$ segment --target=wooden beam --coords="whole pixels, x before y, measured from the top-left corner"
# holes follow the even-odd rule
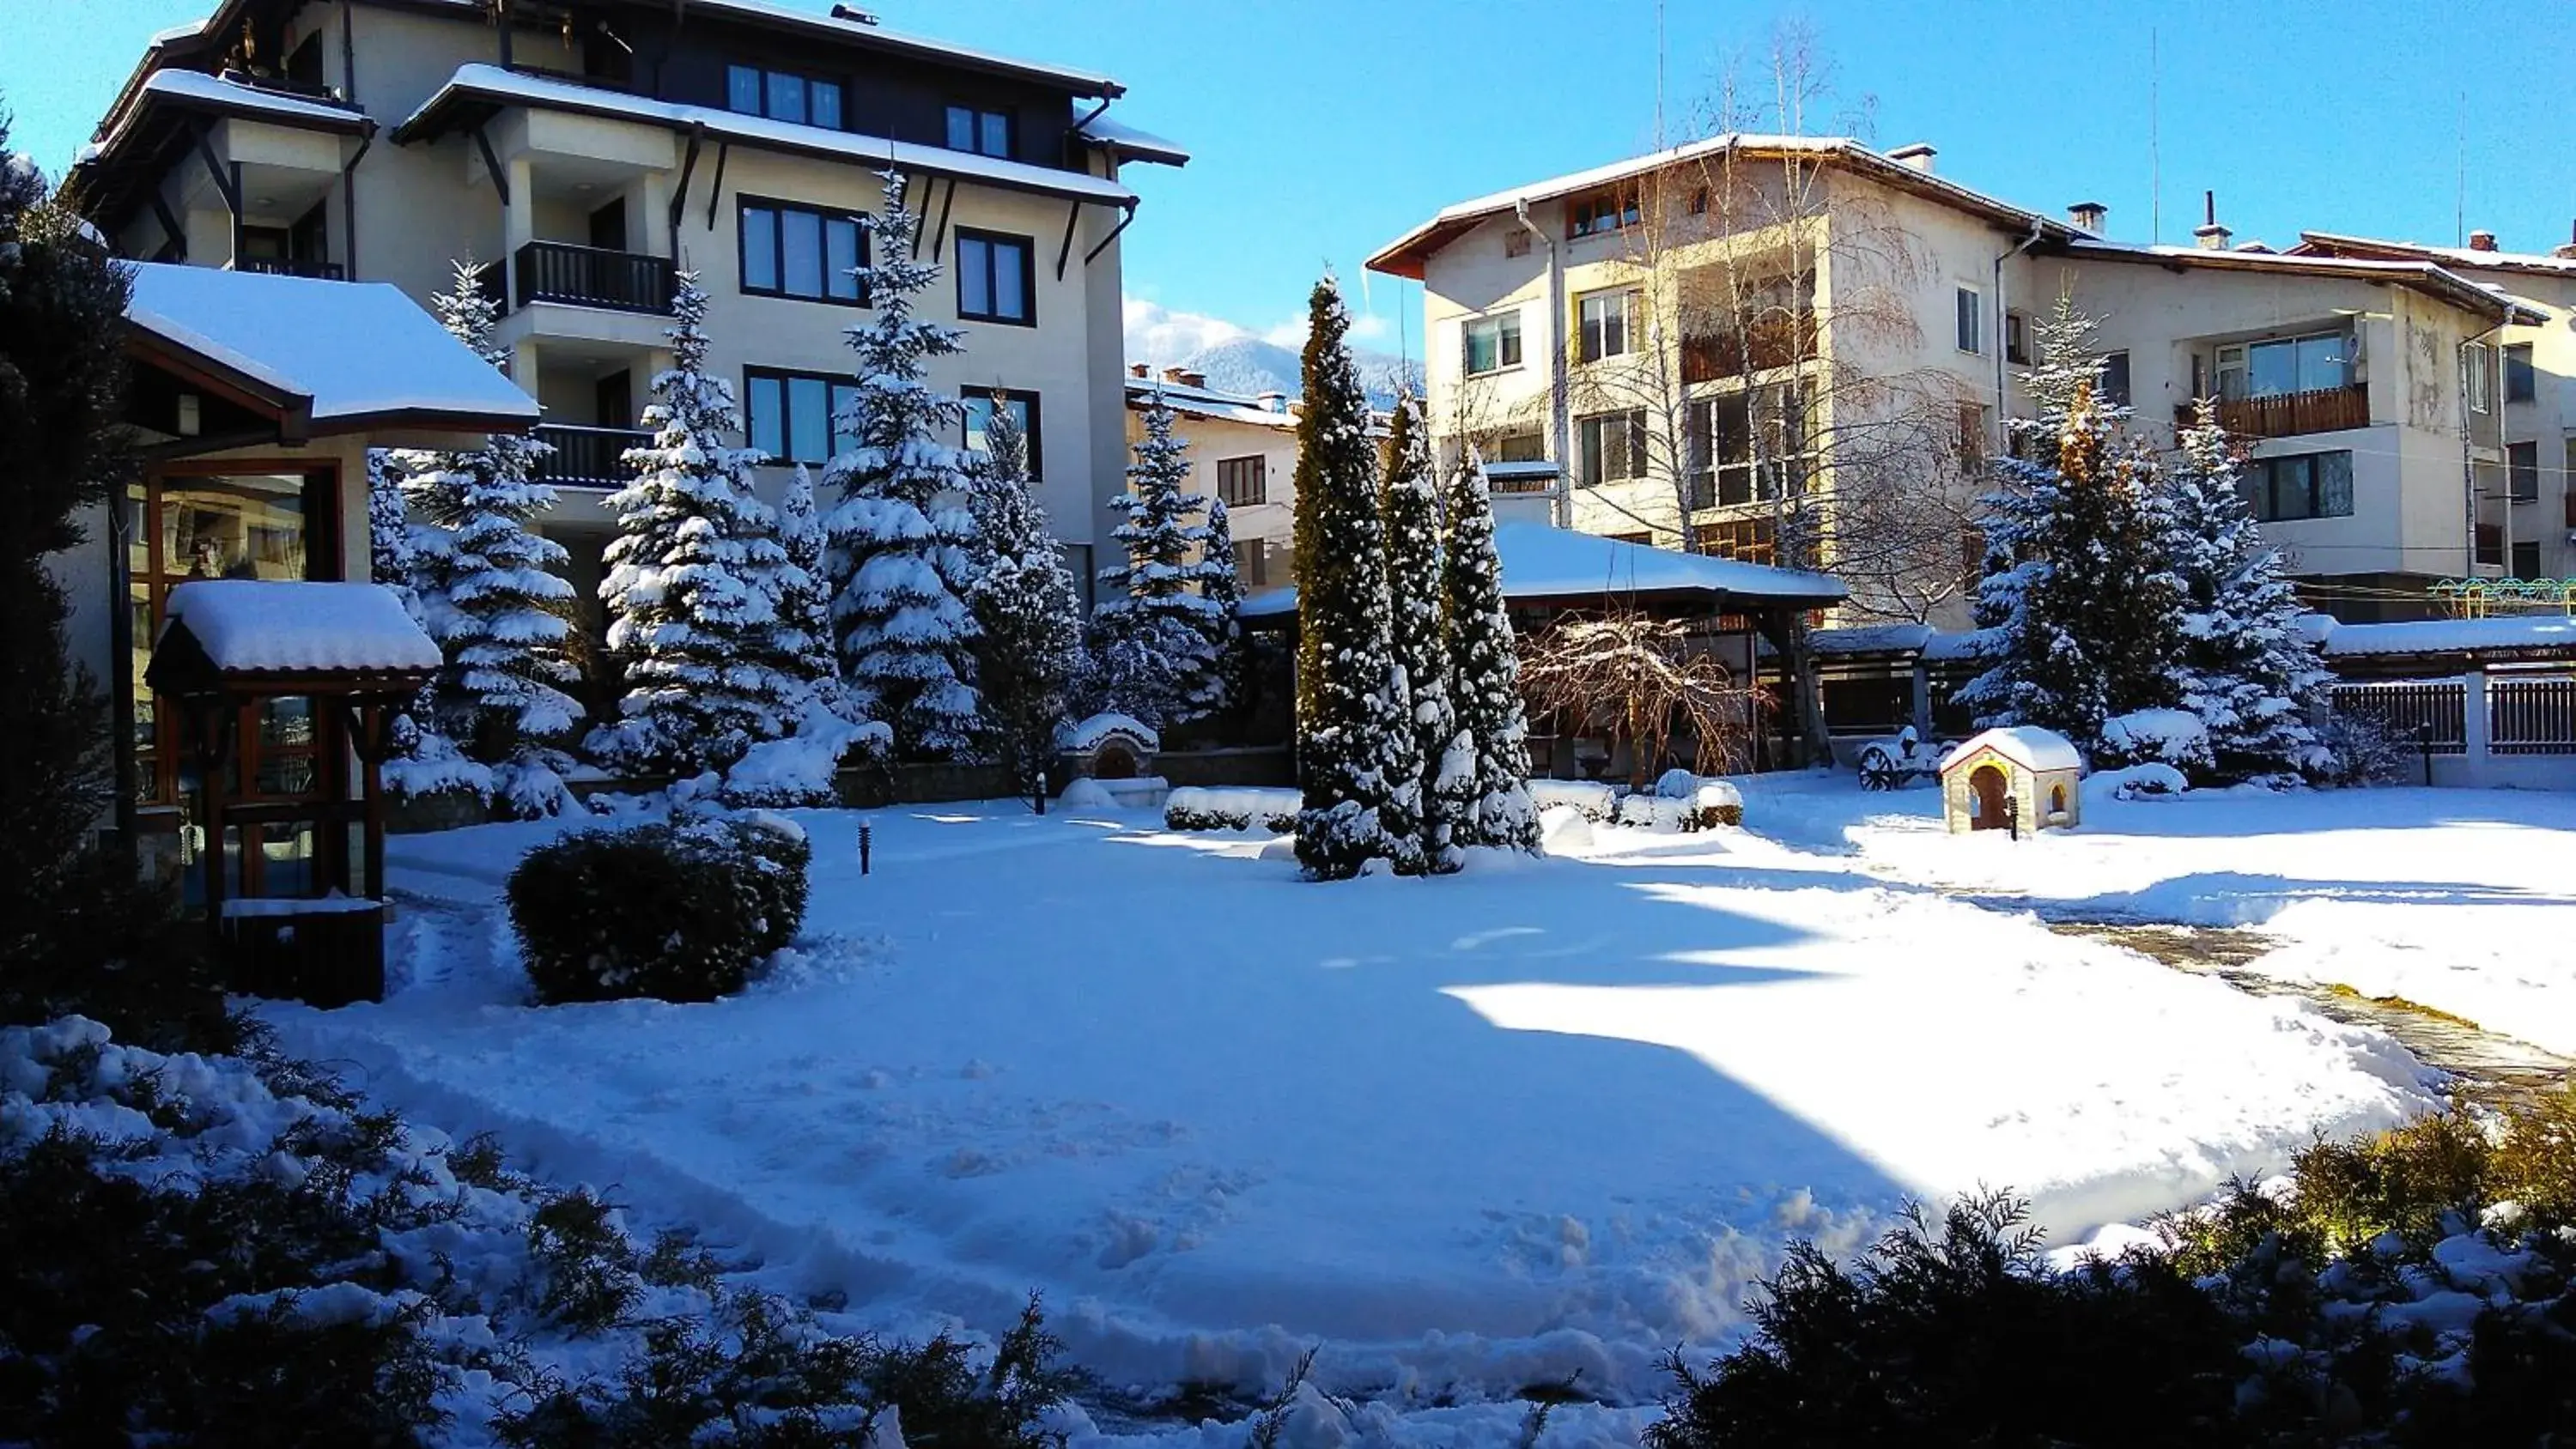
[[[186,261],[187,249],[184,225],[172,210],[156,184],[150,194],[150,206],[167,237],[175,260],[182,262]]]
[[[1066,228],[1055,269],[1056,280],[1062,280],[1071,255],[1071,249],[1082,203],[1077,200],[1069,205]]]
[[[706,229],[712,232],[715,223],[719,200],[721,196],[730,147],[729,141],[720,142],[718,157],[711,181],[711,187],[706,206]]]
[[[497,197],[505,208],[511,203],[508,177],[489,141],[486,126],[479,124],[474,127],[472,135],[496,190]],[[506,36],[506,23],[503,31]]]

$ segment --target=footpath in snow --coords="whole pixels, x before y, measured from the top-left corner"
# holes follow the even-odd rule
[[[383,1006],[271,1010],[292,1049],[349,1067],[366,1089],[455,1134],[494,1129],[535,1171],[693,1222],[787,1280],[914,1331],[949,1314],[991,1331],[1039,1288],[1074,1357],[1117,1385],[1273,1385],[1305,1345],[1322,1342],[1321,1381],[1388,1402],[1499,1398],[1579,1370],[1585,1392],[1637,1404],[1662,1388],[1654,1357],[1678,1342],[1713,1350],[1739,1330],[1746,1291],[1802,1235],[1843,1256],[1873,1236],[1906,1198],[2005,1185],[2030,1195],[2059,1242],[2202,1198],[2231,1174],[2274,1172],[2312,1135],[2386,1127],[2433,1104],[2420,1068],[2384,1036],[2045,929],[2036,919],[1872,873],[1956,851],[1968,885],[2002,885],[1983,842],[1934,841],[1928,819],[1878,821],[1891,798],[1814,787],[1748,796],[1749,830],[1678,836],[1606,831],[1577,857],[1479,866],[1452,880],[1307,884],[1261,837],[1172,835],[1147,816],[1083,810],[1036,819],[1007,806],[800,813],[817,852],[807,938],[767,983],[718,1004],[528,1007],[497,898],[517,854],[559,825],[495,826],[396,841],[395,993]],[[2148,877],[2067,866],[2060,886],[2088,898],[2155,885]],[[2042,843],[2014,863],[2072,859],[2080,838]],[[855,836],[873,824],[875,873],[857,873]]]

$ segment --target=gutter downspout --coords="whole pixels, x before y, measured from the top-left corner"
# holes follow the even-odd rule
[[[1551,449],[1558,463],[1558,477],[1555,493],[1555,526],[1571,528],[1572,460],[1570,454],[1570,399],[1569,362],[1565,343],[1566,297],[1561,252],[1555,239],[1531,220],[1526,198],[1516,198],[1512,204],[1516,221],[1547,250],[1551,322],[1547,331],[1551,361],[1550,384],[1550,415]]]
[[[675,272],[680,266],[680,235],[689,190],[704,138],[710,131],[703,120],[691,122],[685,133],[688,139],[679,182],[669,203],[667,216],[668,250]],[[712,196],[710,202],[711,210],[714,203]]]
[[[110,609],[112,717],[117,734],[113,761],[115,797],[113,815],[119,850],[132,862],[139,852],[137,791],[139,782],[134,740],[133,628],[131,594],[129,511],[138,505],[120,486],[107,499],[108,526],[106,532],[114,607]]]
[[[2007,262],[2024,254],[2043,237],[2044,221],[2034,218],[2030,235],[2012,249],[1997,256],[1993,264],[1993,286],[1995,298],[1994,334],[1995,358],[1996,414],[1993,458],[2009,455],[2009,424],[2007,418],[2007,365],[2005,341],[2008,310],[2004,267]]]
[[[354,190],[354,172],[372,145],[375,132],[371,129],[361,138],[361,143],[341,172],[343,208],[343,241],[345,276],[352,281],[360,281]]]

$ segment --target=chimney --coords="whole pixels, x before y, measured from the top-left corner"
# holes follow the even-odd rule
[[[1287,409],[1287,393],[1273,390],[1258,394],[1256,399],[1263,410],[1274,413],[1285,413]]]
[[[2570,242],[2554,249],[2552,255],[2558,259],[2576,260],[2576,227],[2571,227],[2571,237]]]
[[[1130,375],[1136,379],[1142,380],[1149,379],[1151,375],[1151,369],[1149,364],[1140,362],[1131,364],[1129,368]]]
[[[1184,369],[1178,366],[1167,366],[1161,369],[1161,380],[1167,384],[1186,385],[1186,373]]]
[[[2083,201],[2069,205],[2066,216],[2074,227],[2099,237],[2103,232],[2107,213],[2107,205],[2094,201]]]
[[[1918,142],[1896,148],[1886,153],[1889,159],[1924,174],[1933,174],[1937,149],[1929,143]]]
[[[1192,388],[1204,388],[1207,384],[1206,375],[1199,371],[1192,370],[1180,372],[1178,379],[1181,385]]]
[[[2468,238],[2469,248],[2474,251],[2493,252],[2498,249],[2496,234],[2491,230],[2479,229],[2470,231]]]
[[[2205,223],[2192,232],[2199,247],[2212,250],[2228,250],[2232,233],[2230,229],[2218,223],[2215,214],[2214,191],[2204,190]]]

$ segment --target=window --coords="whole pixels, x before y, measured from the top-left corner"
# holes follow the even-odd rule
[[[2242,486],[2259,522],[2272,522],[2350,516],[2353,511],[2352,484],[2352,455],[2348,450],[2322,453],[2250,460],[2245,467]]]
[[[1271,545],[1269,539],[1257,538],[1236,539],[1236,564],[1238,581],[1243,590],[1252,591],[1269,587]]]
[[[2513,503],[2538,502],[2540,474],[2538,442],[2509,443],[2506,448],[2509,497]]]
[[[2493,361],[2488,344],[2471,342],[2462,350],[2465,375],[2464,393],[2469,411],[2482,414],[2492,411],[2492,377]]]
[[[2504,381],[2505,401],[2509,403],[2533,402],[2536,396],[2536,379],[2533,344],[2508,344],[2504,350]]]
[[[1230,508],[1257,505],[1266,502],[1265,458],[1258,455],[1217,460],[1216,471],[1219,498]]]
[[[1481,459],[1488,463],[1546,462],[1546,445],[1543,433],[1534,427],[1490,430],[1476,435],[1474,441]]]
[[[1583,417],[1577,423],[1581,486],[1590,486],[1645,477],[1648,448],[1645,410],[1639,409]]]
[[[747,294],[834,301],[864,305],[866,297],[855,271],[865,263],[864,219],[853,213],[827,211],[761,200],[744,199],[740,209],[740,290]]]
[[[2027,365],[2030,361],[2028,346],[2028,320],[2026,314],[2015,311],[2007,311],[2004,321],[2004,332],[2006,360],[2014,364]]]
[[[763,368],[746,368],[744,393],[749,445],[776,463],[823,464],[855,444],[856,439],[840,431],[844,418],[855,404],[857,389],[852,379]]]
[[[2537,540],[2516,540],[2510,546],[2510,565],[2508,572],[2510,576],[2519,579],[2531,579],[2540,576],[2539,544]]]
[[[1043,479],[1041,413],[1039,395],[1032,391],[986,387],[970,387],[963,392],[964,406],[963,446],[970,450],[981,452],[997,398],[1009,409],[1023,436],[1029,477],[1034,481]]]
[[[1982,294],[1971,286],[1957,286],[1955,290],[1955,337],[1957,350],[1968,353],[1982,353]]]
[[[1531,236],[1527,229],[1515,224],[1504,233],[1503,250],[1506,257],[1526,257],[1531,252]]]
[[[1033,241],[1029,238],[961,230],[957,230],[958,313],[960,319],[1034,325]]]
[[[1629,350],[1629,325],[1637,294],[1626,289],[1587,293],[1577,298],[1579,345],[1578,360],[1588,362],[1626,354]]]
[[[838,81],[747,65],[728,65],[726,106],[730,111],[837,130],[842,126],[842,87]]]
[[[1805,457],[1800,394],[1792,387],[1778,386],[1693,400],[1685,406],[1683,450],[1692,506],[1733,506],[1776,497],[1783,477],[1802,487],[1810,461]]]
[[[2112,406],[2125,408],[2131,406],[2130,354],[2125,350],[2108,353],[2103,358],[2099,376],[2102,401]]]
[[[1776,560],[1776,526],[1770,518],[1723,520],[1699,525],[1692,531],[1702,553],[1768,565]]]
[[[1641,218],[1640,192],[1632,185],[1608,188],[1573,201],[1568,207],[1568,235],[1575,238],[1605,234],[1638,224]]]
[[[946,144],[949,149],[974,153],[1001,159],[1011,159],[1015,156],[1013,116],[1008,112],[952,104],[946,108]]]
[[[1462,324],[1465,354],[1465,371],[1472,376],[1520,366],[1523,360],[1521,326],[1518,310],[1470,320]]]
[[[2218,347],[2214,358],[2218,397],[2231,400],[2342,388],[2351,383],[2354,352],[2350,338],[2344,333],[2326,333]]]

